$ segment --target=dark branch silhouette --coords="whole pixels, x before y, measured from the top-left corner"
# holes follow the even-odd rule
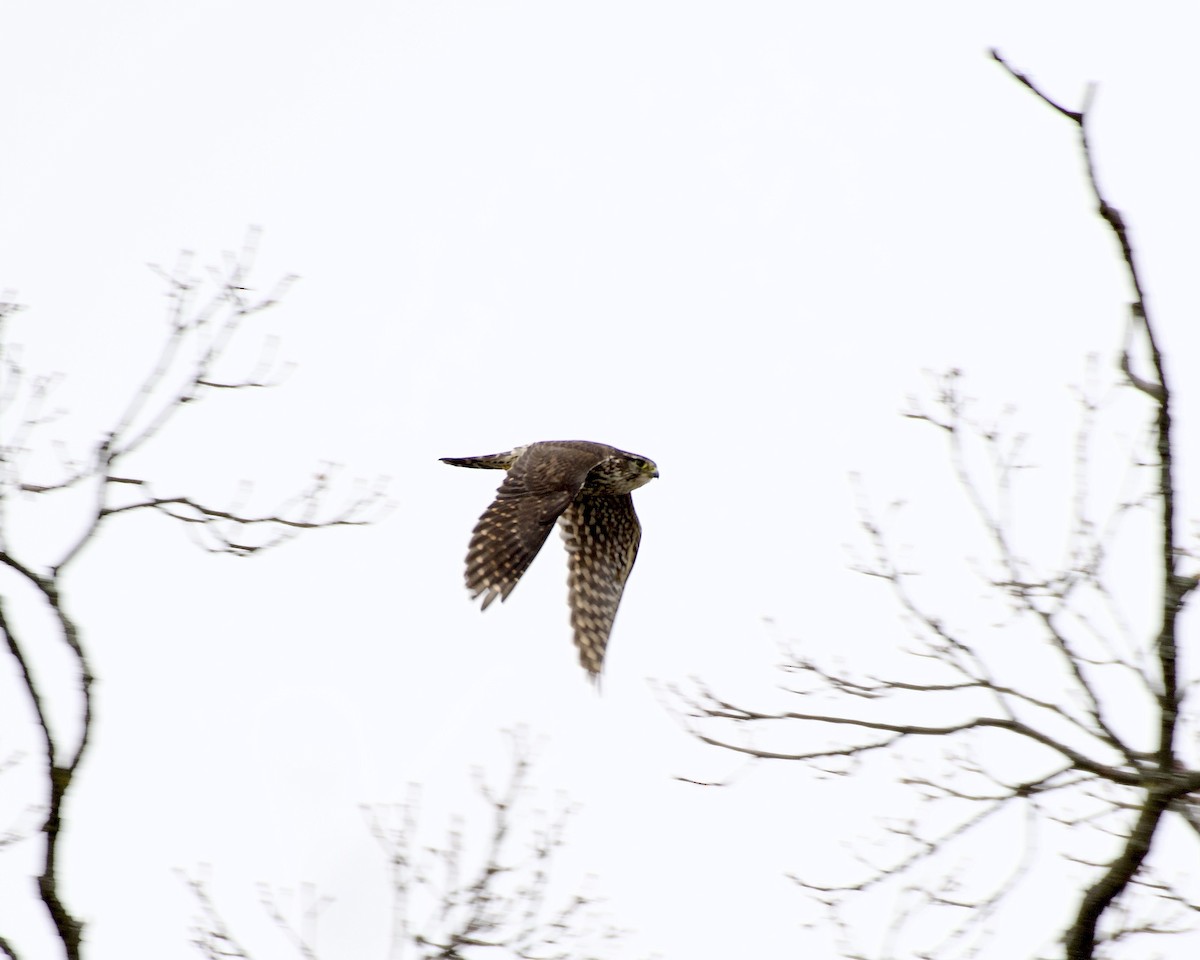
[[[1200,774],[1178,751],[1198,732],[1180,708],[1188,685],[1179,677],[1177,620],[1200,577],[1179,571],[1188,556],[1178,543],[1171,389],[1129,228],[1100,185],[1089,126],[1092,88],[1078,111],[1065,108],[993,50],[992,57],[1016,80],[1074,126],[1097,211],[1116,243],[1131,292],[1128,326],[1115,366],[1150,409],[1149,457],[1132,450],[1129,472],[1141,488],[1098,513],[1089,495],[1090,447],[1101,405],[1089,391],[1079,393],[1081,411],[1066,561],[1034,562],[1016,547],[1013,487],[1024,463],[1022,436],[978,418],[953,369],[934,385],[932,406],[914,405],[905,417],[935,427],[947,441],[950,463],[991,555],[974,565],[986,583],[992,620],[982,636],[936,613],[921,582],[897,559],[884,522],[867,506],[859,506],[870,557],[859,570],[886,583],[911,630],[911,640],[898,664],[855,670],[811,656],[789,655],[785,693],[803,699],[803,710],[755,710],[731,703],[703,683],[680,699],[691,731],[704,742],[751,758],[802,762],[821,774],[850,775],[885,757],[915,799],[916,814],[881,820],[881,842],[854,853],[857,880],[795,879],[828,909],[848,955],[859,956],[845,912],[855,896],[886,887],[904,903],[888,931],[883,955],[892,955],[905,925],[941,923],[937,939],[911,951],[922,956],[974,955],[996,928],[995,920],[1052,844],[1086,876],[1060,940],[1067,960],[1088,960],[1118,942],[1195,930],[1197,899],[1153,861],[1152,843],[1173,811],[1200,836]],[[1113,561],[1119,537],[1136,518],[1155,539],[1156,622],[1144,637],[1125,622]],[[979,837],[1012,852],[1004,869],[968,869]],[[1092,858],[1079,854],[1085,836],[1106,853]],[[1150,370],[1136,373],[1135,351]]]
[[[168,288],[167,334],[155,361],[109,429],[73,457],[62,455],[63,441],[45,439],[46,427],[63,423],[63,411],[45,412],[59,378],[29,374],[12,347],[7,324],[18,309],[14,303],[0,303],[0,524],[0,565],[33,589],[54,622],[56,637],[34,636],[9,615],[14,599],[0,592],[0,632],[32,709],[45,765],[45,814],[38,828],[45,849],[36,888],[67,960],[80,960],[85,924],[63,899],[59,867],[66,803],[92,738],[94,669],[80,627],[68,612],[65,579],[80,553],[114,517],[149,509],[205,534],[204,548],[244,556],[278,544],[304,530],[371,522],[383,506],[381,489],[360,490],[339,508],[329,510],[330,468],[323,468],[303,490],[267,515],[252,515],[235,506],[217,507],[186,493],[163,497],[152,493],[152,480],[127,462],[173,425],[181,410],[219,393],[271,386],[269,350],[252,376],[240,379],[219,372],[228,350],[250,320],[277,303],[290,278],[265,297],[254,298],[250,281],[257,237],[253,232],[239,254],[230,256],[202,282],[190,275],[191,258],[184,256],[173,273],[155,269]],[[56,555],[38,555],[36,549],[15,546],[7,535],[9,518],[30,498],[65,496],[87,496],[90,507],[69,545]],[[56,639],[66,647],[77,678],[77,689],[54,689],[39,677],[38,654]],[[51,720],[73,701],[77,704],[72,724]],[[18,947],[0,935],[0,951],[14,960],[21,956]],[[59,450],[57,469],[46,467],[54,450]],[[120,499],[130,489],[140,494],[133,501]]]

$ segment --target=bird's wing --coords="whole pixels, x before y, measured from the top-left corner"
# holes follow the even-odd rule
[[[586,496],[571,504],[559,519],[569,558],[569,600],[574,638],[582,664],[593,677],[599,676],[611,629],[627,579],[635,561],[641,536],[641,528],[629,494],[613,496]]]
[[[474,530],[468,550],[465,577],[467,586],[474,598],[483,593],[483,609],[498,597],[505,600],[544,543],[556,520],[577,496],[590,470],[607,455],[595,444],[578,448],[553,444],[532,444],[515,462],[498,490],[496,498],[480,518]]]

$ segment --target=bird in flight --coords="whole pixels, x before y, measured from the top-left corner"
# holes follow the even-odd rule
[[[507,470],[494,500],[475,525],[466,557],[465,580],[473,599],[483,595],[483,610],[497,598],[505,600],[544,543],[557,519],[568,553],[569,602],[574,639],[581,663],[593,680],[599,676],[614,617],[639,547],[641,531],[630,493],[660,475],[654,461],[604,444],[582,441],[537,442],[502,453],[466,458],[441,458],[444,463],[460,467]]]

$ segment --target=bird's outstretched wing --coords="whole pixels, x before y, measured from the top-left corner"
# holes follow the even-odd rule
[[[641,537],[641,528],[629,494],[605,496],[585,496],[568,506],[559,519],[569,558],[569,601],[574,638],[582,665],[594,678],[599,675],[612,626],[627,580],[635,561]]]
[[[606,458],[607,451],[595,443],[572,446],[549,443],[531,444],[513,464],[498,491],[496,498],[480,518],[473,532],[467,555],[465,577],[467,586],[473,597],[483,596],[483,609],[498,597],[503,601],[507,597],[542,546],[555,522],[577,496],[592,468]]]

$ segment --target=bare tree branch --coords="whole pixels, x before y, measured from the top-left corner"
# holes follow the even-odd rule
[[[179,875],[194,896],[201,911],[201,916],[196,919],[192,928],[192,942],[207,960],[251,960],[250,956],[228,929],[214,903],[208,888],[207,878],[198,874],[192,877],[181,871]]]
[[[857,569],[887,585],[911,632],[901,665],[855,671],[793,654],[782,667],[790,679],[783,692],[804,699],[804,710],[758,710],[731,703],[702,684],[676,700],[681,718],[698,740],[745,757],[801,763],[825,776],[855,773],[874,760],[888,757],[917,804],[912,815],[882,820],[880,845],[851,854],[857,877],[829,882],[798,876],[795,881],[829,908],[848,956],[863,956],[848,944],[854,931],[840,913],[848,899],[886,886],[902,904],[885,930],[883,955],[974,956],[995,926],[993,919],[1036,865],[1031,837],[1037,832],[1058,835],[1059,857],[1086,871],[1085,885],[1062,941],[1067,960],[1093,960],[1100,947],[1148,935],[1162,936],[1194,929],[1200,893],[1171,882],[1149,855],[1167,813],[1173,810],[1200,837],[1200,771],[1189,767],[1176,748],[1199,732],[1180,710],[1188,686],[1180,678],[1177,619],[1200,579],[1180,574],[1170,386],[1128,224],[1101,189],[1088,122],[1095,89],[1088,88],[1081,110],[1067,109],[993,50],[992,56],[1013,78],[1076,127],[1086,175],[1099,215],[1116,243],[1132,295],[1128,325],[1116,367],[1153,411],[1149,456],[1133,451],[1130,474],[1154,476],[1132,497],[1121,496],[1100,519],[1091,515],[1089,442],[1099,408],[1091,390],[1078,393],[1081,408],[1064,563],[1048,566],[1026,558],[1017,546],[1014,487],[1026,464],[1024,435],[979,419],[961,389],[961,373],[953,369],[934,383],[931,408],[914,402],[905,417],[935,427],[946,441],[951,468],[987,547],[987,559],[973,564],[991,604],[1004,611],[988,627],[1006,633],[1003,648],[934,612],[920,583],[893,555],[885,525],[864,505],[859,514],[872,556]],[[1131,516],[1150,525],[1155,544],[1156,612],[1150,636],[1140,636],[1121,615],[1110,563],[1118,535]],[[955,850],[970,849],[976,834],[1003,844],[1017,814],[1025,825],[1024,854],[1007,874],[989,879],[963,867],[947,869]],[[941,935],[916,948],[900,947],[902,932],[933,914],[949,917]],[[1092,858],[1079,853],[1079,836],[1094,836],[1110,853]],[[1131,356],[1138,341],[1152,371],[1137,375]]]
[[[258,235],[253,232],[240,254],[227,256],[224,268],[209,275],[213,291],[206,300],[198,299],[205,286],[189,276],[190,257],[184,257],[174,273],[159,272],[169,289],[168,332],[157,357],[110,428],[80,458],[60,453],[58,474],[33,480],[24,477],[35,457],[37,470],[44,470],[45,452],[66,446],[41,442],[44,427],[62,420],[62,411],[46,409],[57,378],[29,375],[8,339],[7,322],[17,308],[10,302],[0,304],[0,410],[0,564],[29,586],[47,611],[75,670],[76,690],[57,690],[39,678],[38,652],[48,644],[45,638],[24,638],[9,611],[14,600],[0,595],[0,630],[32,709],[44,756],[47,799],[42,823],[43,859],[37,890],[67,960],[80,960],[85,923],[64,903],[59,866],[67,800],[92,739],[94,671],[80,630],[64,601],[65,575],[84,546],[93,541],[111,517],[150,509],[208,534],[207,550],[244,555],[280,544],[303,530],[370,523],[384,505],[380,486],[360,492],[331,517],[324,506],[330,491],[331,468],[323,468],[307,486],[273,513],[251,514],[236,508],[218,508],[187,492],[165,497],[153,494],[150,480],[123,469],[128,456],[149,447],[183,409],[212,393],[271,385],[269,350],[250,378],[225,378],[216,369],[247,320],[274,305],[288,281],[264,298],[253,299],[248,281]],[[44,497],[65,495],[90,496],[91,508],[69,546],[56,558],[30,557],[34,550],[17,553],[5,535],[9,513],[20,505],[14,495]],[[74,700],[76,706],[69,729],[58,729],[52,718]],[[121,502],[116,498],[129,489],[139,490],[142,499]],[[242,533],[262,529],[266,534],[248,542]],[[15,957],[15,948],[0,938],[0,949]],[[224,944],[212,956],[236,956]]]
[[[1134,295],[1130,308],[1132,324],[1139,326],[1150,352],[1156,381],[1148,383],[1132,375],[1127,350],[1121,353],[1120,367],[1134,385],[1158,404],[1155,426],[1158,461],[1158,493],[1161,504],[1160,550],[1163,592],[1160,625],[1155,645],[1161,673],[1161,688],[1159,692],[1158,768],[1164,775],[1177,770],[1175,743],[1181,697],[1178,681],[1176,623],[1188,592],[1195,586],[1195,579],[1181,577],[1177,571],[1174,465],[1170,390],[1144,287],[1129,232],[1121,212],[1108,201],[1100,186],[1089,135],[1088,110],[1094,97],[1094,87],[1088,91],[1083,111],[1067,116],[1076,124],[1090,185],[1101,215],[1117,242]],[[1150,842],[1171,799],[1152,789],[1122,854],[1087,893],[1074,926],[1067,937],[1067,955],[1073,959],[1093,956],[1097,925],[1103,912],[1126,887],[1150,850]],[[1046,99],[1030,82],[993,51],[993,56],[1010,74]]]
[[[455,816],[442,845],[422,846],[419,841],[420,790],[412,785],[403,804],[362,808],[369,829],[386,857],[392,898],[387,960],[470,960],[475,957],[507,957],[522,960],[596,960],[624,934],[595,913],[596,900],[581,892],[554,903],[551,896],[552,864],[562,844],[571,807],[563,805],[553,814],[523,812],[533,756],[523,733],[512,736],[512,771],[498,790],[477,773],[478,789],[487,806],[489,823],[482,839],[472,839],[465,820]],[[188,880],[202,910],[197,922],[198,944],[205,956],[252,959],[233,938],[212,903],[206,887]],[[294,954],[304,960],[318,960],[315,935],[299,933],[268,888],[262,899],[270,919],[286,934]],[[310,896],[312,917],[327,903]]]

